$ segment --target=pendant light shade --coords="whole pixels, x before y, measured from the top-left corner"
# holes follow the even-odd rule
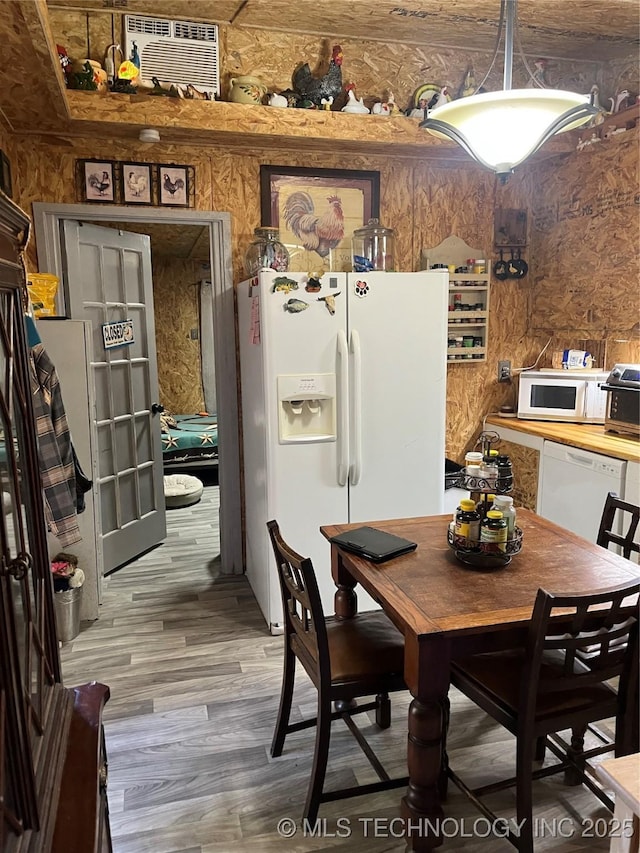
[[[429,112],[420,126],[436,136],[451,139],[457,143],[479,163],[495,172],[504,180],[521,163],[536,151],[554,134],[581,126],[597,113],[597,109],[591,105],[589,96],[566,91],[545,88],[533,89],[511,89],[511,69],[516,7],[516,0],[502,0],[502,13],[506,12],[507,20],[505,54],[504,89],[498,92],[489,92],[461,98],[438,107]]]

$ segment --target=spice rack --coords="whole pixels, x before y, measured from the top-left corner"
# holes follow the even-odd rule
[[[490,277],[487,254],[484,250],[471,247],[460,238],[452,235],[433,248],[422,250],[423,268],[430,269],[437,264],[443,264],[461,272],[449,271],[449,299],[447,359],[448,363],[477,364],[487,360]],[[475,272],[469,269],[469,259],[484,260],[484,272]]]

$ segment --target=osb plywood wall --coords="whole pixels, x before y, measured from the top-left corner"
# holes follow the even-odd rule
[[[199,324],[199,282],[204,276],[201,263],[193,260],[155,255],[152,241],[152,260],[155,322],[160,401],[169,412],[176,413],[196,413],[204,410],[204,397],[201,379]],[[198,339],[192,339],[190,333],[194,329],[198,331]]]
[[[512,494],[515,506],[524,507],[535,512],[537,504],[538,478],[540,459],[540,452],[532,448],[502,440],[499,445],[500,452],[508,454],[511,460],[514,474],[514,486]]]
[[[11,179],[13,187],[13,199],[16,200],[18,191],[16,170],[14,165],[15,161],[15,149],[16,151],[15,139],[0,121],[0,149],[5,155],[9,161],[11,173]]]
[[[640,361],[640,302],[638,244],[638,140],[635,132],[629,131],[577,151],[560,170],[545,164],[541,167],[541,180],[533,185],[531,245],[535,263],[532,321],[537,329],[555,333],[555,338],[569,347],[584,348],[577,345],[581,339],[607,342],[602,354],[607,368],[615,361]],[[630,341],[625,349],[620,341]]]

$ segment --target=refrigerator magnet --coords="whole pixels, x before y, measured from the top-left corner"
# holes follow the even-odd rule
[[[314,271],[316,272],[308,272],[308,280],[305,286],[305,291],[312,293],[319,292],[321,289],[321,282],[320,280],[323,274],[323,272]]]
[[[355,292],[356,296],[361,297],[365,297],[369,291],[369,287],[366,281],[358,280],[355,283]]]
[[[309,304],[300,299],[292,298],[285,303],[283,307],[285,312],[296,314],[301,312],[305,310],[309,307]]]
[[[299,287],[298,282],[285,276],[279,276],[274,279],[274,282],[271,291],[272,293],[283,292],[287,294],[292,290],[298,290]]]
[[[328,311],[331,315],[335,315],[335,298],[341,294],[339,292],[335,294],[330,294],[322,297],[318,297],[317,301],[324,302]]]

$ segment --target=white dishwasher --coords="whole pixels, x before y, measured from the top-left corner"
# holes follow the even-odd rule
[[[541,486],[540,515],[595,543],[606,496],[611,491],[622,497],[624,491],[626,461],[621,460],[566,445],[545,441],[543,451]]]

